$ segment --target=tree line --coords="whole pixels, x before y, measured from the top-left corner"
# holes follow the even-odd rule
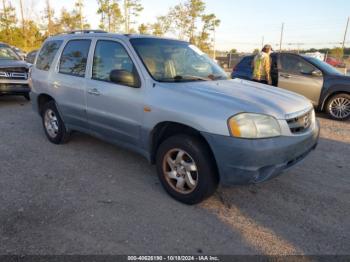
[[[184,0],[178,4],[169,8],[168,12],[161,16],[156,17],[155,22],[138,24],[138,19],[144,10],[141,0],[96,0],[98,5],[97,14],[99,17],[99,28],[108,32],[123,33],[136,33],[163,36],[169,34],[177,36],[180,39],[188,41],[195,44],[205,52],[211,55],[215,52],[215,34],[216,28],[220,25],[220,21],[215,14],[210,13],[206,13],[206,6],[204,1],[200,0]],[[0,42],[5,42],[11,45],[16,46],[26,51],[30,51],[39,48],[42,43],[47,37],[69,31],[88,29],[92,29],[86,16],[84,16],[84,0],[76,0],[72,9],[62,8],[57,14],[51,4],[51,0],[45,0],[45,5],[43,9],[40,13],[41,21],[37,21],[24,16],[24,11],[23,0],[19,0],[20,5],[19,15],[10,0],[2,0],[2,7],[0,13]]]

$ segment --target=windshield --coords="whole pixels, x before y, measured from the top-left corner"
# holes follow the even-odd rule
[[[20,60],[20,58],[18,56],[11,48],[3,46],[0,46],[0,60]]]
[[[315,65],[320,69],[324,71],[329,74],[334,75],[342,75],[337,69],[327,63],[322,61],[319,59],[312,57],[307,57],[308,60]]]
[[[205,54],[196,47],[186,42],[173,40],[146,38],[138,38],[136,39],[130,39],[131,43],[151,75],[156,80],[162,82],[174,82],[197,81],[227,80],[227,76],[223,70],[212,60]]]

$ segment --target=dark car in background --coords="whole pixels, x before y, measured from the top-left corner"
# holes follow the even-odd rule
[[[34,64],[36,56],[38,52],[38,50],[34,50],[30,52],[29,52],[26,57],[25,60],[27,63]]]
[[[30,89],[28,83],[28,73],[30,65],[21,59],[21,58],[10,46],[6,44],[0,43],[0,95],[22,95],[28,100],[30,99],[29,96]]]
[[[14,46],[11,46],[11,47],[18,55],[22,60],[25,60],[26,56],[26,52],[19,48]]]
[[[301,94],[308,98],[319,111],[324,111],[332,118],[338,120],[345,120],[350,118],[350,77],[340,73],[338,70],[326,63],[316,58],[292,53],[273,53],[271,56],[272,63],[271,74],[273,85],[291,91]],[[238,78],[248,80],[252,80],[253,71],[252,66],[254,56],[246,56],[237,64],[232,73],[232,78]]]

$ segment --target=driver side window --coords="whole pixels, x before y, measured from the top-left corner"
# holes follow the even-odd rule
[[[308,75],[312,73],[316,68],[302,59],[296,56],[292,55],[282,55],[281,58],[281,66],[283,71],[286,72],[294,74],[304,75]]]
[[[114,71],[124,72],[132,74],[137,79],[137,72],[135,67],[132,61],[127,52],[122,45],[114,41],[104,40],[99,40],[96,44],[94,55],[92,73],[92,79],[102,81],[111,82],[123,85],[127,84],[120,82],[120,83],[111,80],[111,73]]]

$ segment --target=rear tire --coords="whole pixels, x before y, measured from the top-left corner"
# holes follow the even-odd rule
[[[190,205],[198,204],[210,196],[216,191],[218,183],[218,179],[216,167],[210,154],[209,148],[198,138],[186,135],[176,135],[165,140],[158,149],[156,158],[157,172],[160,180],[167,193],[175,199],[183,203]]]
[[[328,116],[335,120],[342,121],[346,120],[350,118],[350,95],[345,93],[341,93],[333,96],[327,101],[326,110],[326,114],[327,112]]]
[[[60,116],[55,103],[54,101],[50,101],[42,107],[42,122],[45,133],[49,141],[54,144],[63,144],[67,142],[69,138],[69,133],[66,128],[62,119]]]

